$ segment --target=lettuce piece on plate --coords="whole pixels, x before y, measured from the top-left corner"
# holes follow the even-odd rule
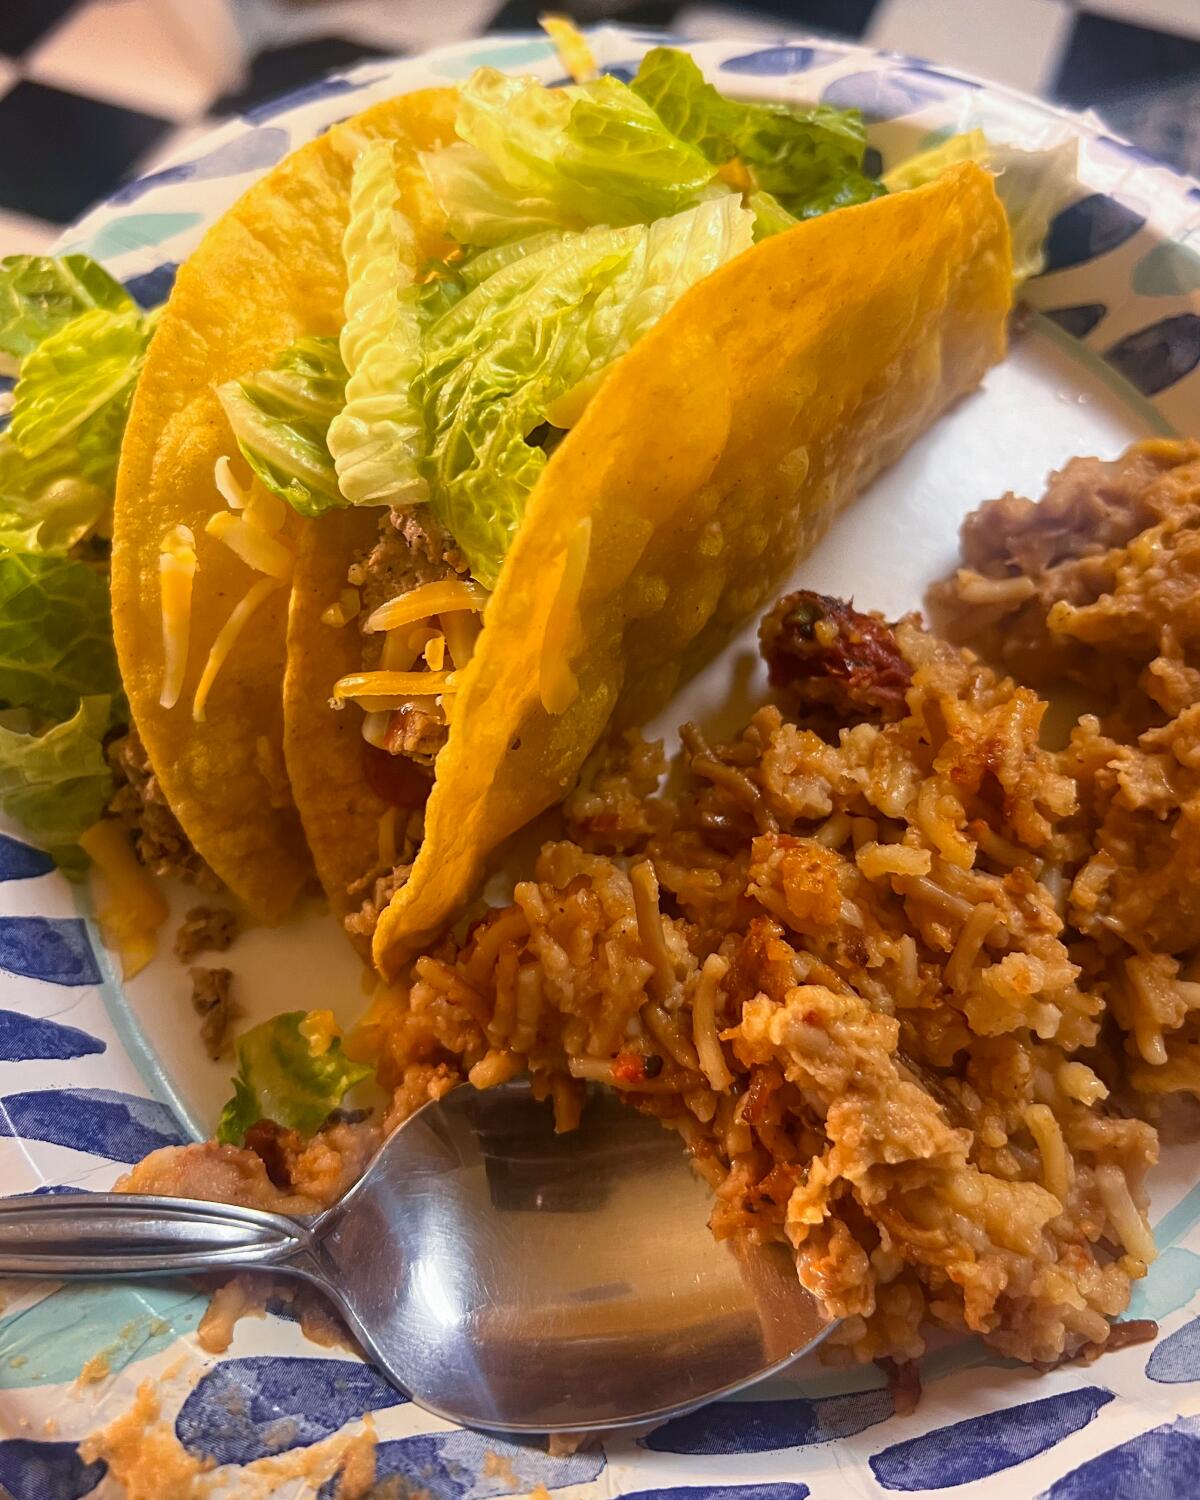
[[[417,249],[413,229],[402,209],[393,142],[377,141],[367,146],[356,163],[351,186],[349,221],[342,241],[348,281],[340,348],[346,371],[345,406],[330,423],[327,439],[342,495],[351,504],[414,504],[429,498],[419,467],[425,434],[409,390],[421,364],[419,294],[415,279]]]
[[[42,731],[24,730],[7,721],[28,717],[5,713],[0,724],[0,808],[20,822],[68,873],[78,873],[87,863],[78,843],[80,836],[100,818],[112,794],[112,777],[102,742],[113,721],[114,699],[107,695],[83,696],[73,716]]]
[[[224,1107],[216,1130],[217,1140],[225,1144],[241,1144],[247,1130],[260,1120],[269,1120],[307,1136],[319,1129],[349,1089],[371,1076],[374,1069],[354,1062],[345,1055],[330,1013],[298,1011],[280,1014],[244,1033],[236,1043],[238,1070],[234,1078],[234,1095]]]
[[[1051,222],[1060,211],[1081,195],[1077,177],[1078,141],[1073,138],[1042,150],[1028,151],[990,141],[980,128],[951,137],[931,148],[907,158],[885,173],[883,180],[890,192],[923,186],[953,165],[971,159],[995,173],[997,192],[1005,208],[1012,238],[1014,284],[1018,286],[1045,269],[1044,246]]]
[[[689,54],[661,46],[646,53],[631,86],[677,138],[695,147],[716,167],[735,162],[747,173],[751,188],[773,195],[780,207],[796,218],[804,218],[877,197],[886,189],[862,170],[866,139],[861,115],[855,110],[842,110],[827,105],[795,106],[779,103],[744,102],[727,98],[708,82]]]
[[[100,265],[85,255],[73,254],[57,258],[34,255],[9,256],[0,261],[0,373],[16,373],[19,363],[50,335],[82,313],[96,308],[114,312],[136,312],[136,305],[122,286]]]
[[[11,435],[21,454],[33,459],[69,442],[78,449],[81,471],[94,482],[112,485],[129,405],[155,320],[135,310],[115,311],[93,307],[48,335],[24,358],[13,396]]]
[[[0,434],[0,546],[28,552],[64,553],[93,531],[106,514],[112,499],[110,490],[83,477],[79,455],[68,448],[65,452],[57,449],[30,460],[22,455],[8,433]]]
[[[0,553],[0,707],[25,709],[50,719],[65,720],[76,714],[82,696],[120,693],[121,685],[111,633],[108,580],[88,565],[70,558],[8,550]]]
[[[330,423],[343,407],[346,373],[335,337],[306,337],[284,350],[270,369],[220,385],[217,392],[243,456],[267,489],[282,497],[302,515],[315,516],[343,503],[326,438]]]
[[[551,239],[545,246],[507,261],[470,291],[426,331],[424,367],[415,387],[423,403],[430,447],[426,465],[434,511],[469,558],[475,578],[492,587],[529,495],[547,460],[535,437],[542,425],[571,426],[606,369],[657,321],[685,290],[751,244],[753,216],[736,195],[726,195],[650,225],[594,229]]]

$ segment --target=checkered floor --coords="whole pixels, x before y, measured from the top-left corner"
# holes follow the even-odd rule
[[[940,60],[1077,107],[1093,106],[1148,151],[1200,173],[1200,0],[753,0],[745,6],[674,3],[670,0],[506,0],[147,0],[0,0],[0,254],[40,249],[94,201],[212,122],[362,56],[409,52],[481,32],[530,27],[544,8],[572,13],[582,20],[610,18],[656,25],[672,24],[695,37],[733,32],[766,36],[800,28],[821,31]]]

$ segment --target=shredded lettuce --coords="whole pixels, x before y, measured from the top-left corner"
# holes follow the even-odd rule
[[[1044,246],[1051,222],[1060,211],[1080,195],[1077,178],[1078,143],[1074,137],[1044,150],[1030,151],[991,142],[980,128],[948,138],[939,144],[901,161],[884,175],[883,181],[890,192],[911,189],[934,180],[950,167],[971,159],[995,173],[997,191],[1005,209],[1012,239],[1014,284],[1019,285],[1044,270]]]
[[[661,46],[646,53],[630,88],[654,110],[675,137],[695,147],[715,167],[737,160],[748,173],[754,188],[773,195],[781,207],[799,219],[880,196],[885,188],[861,170],[866,141],[861,113],[822,105],[801,107],[777,103],[749,103],[729,99],[704,79],[701,70],[687,53]]]
[[[115,312],[96,307],[80,315],[48,335],[23,361],[15,389],[10,433],[19,451],[33,459],[69,441],[78,448],[82,469],[91,477],[112,484],[129,405],[155,319],[133,311]]]
[[[511,259],[476,286],[427,331],[425,366],[416,388],[422,399],[430,444],[428,461],[433,509],[469,558],[475,578],[492,588],[528,496],[547,461],[545,451],[528,440],[566,402],[574,419],[605,369],[661,317],[685,290],[751,244],[753,215],[730,194],[651,225],[596,229],[555,238],[541,248]]]
[[[30,835],[53,855],[60,866],[74,873],[87,863],[78,845],[78,838],[100,817],[112,794],[112,779],[102,742],[113,721],[114,700],[107,695],[83,696],[73,716],[40,732],[23,732],[7,723],[0,724],[0,808],[24,825]]]
[[[281,1014],[241,1035],[237,1043],[238,1070],[233,1081],[235,1093],[223,1109],[217,1129],[217,1140],[226,1144],[241,1144],[247,1130],[259,1120],[269,1120],[307,1136],[319,1129],[350,1088],[371,1076],[372,1068],[352,1062],[343,1051],[341,1040],[330,1031],[331,1017],[298,1011]]]
[[[216,389],[243,456],[266,487],[306,516],[316,516],[343,502],[326,438],[328,427],[343,405],[346,374],[335,338],[308,336],[286,349],[269,370],[221,385]]]
[[[46,338],[85,311],[98,308],[113,312],[136,312],[135,304],[123,287],[97,263],[84,255],[73,254],[59,258],[32,255],[12,256],[0,260],[0,373],[15,374],[20,362]]]
[[[512,77],[487,67],[478,69],[461,87],[455,128],[472,153],[456,145],[422,159],[450,218],[452,232],[465,243],[494,244],[557,226],[576,229],[599,224],[616,226],[647,222],[694,205],[714,183],[715,169],[700,151],[671,133],[654,110],[625,84],[609,76],[553,90],[528,77]]]
[[[75,559],[8,550],[0,554],[0,706],[26,709],[55,720],[66,720],[76,713],[81,696],[100,694],[119,695],[120,680],[111,633],[108,585],[105,576]]]
[[[582,221],[565,213],[547,197],[513,188],[486,155],[476,147],[461,141],[421,156],[421,162],[446,215],[449,231],[460,244],[486,247],[532,236],[547,230],[584,227]]]
[[[8,433],[0,434],[0,545],[21,551],[63,553],[87,536],[105,515],[112,499],[110,490],[83,477],[77,453],[54,450],[35,459],[24,458]]]
[[[420,301],[415,281],[417,245],[411,224],[402,210],[393,143],[381,140],[369,144],[359,157],[353,173],[348,224],[342,241],[348,281],[340,348],[346,370],[345,407],[329,425],[328,442],[342,495],[351,504],[413,504],[429,498],[419,467],[424,437],[420,417],[411,399],[410,388],[421,362],[419,327]]]

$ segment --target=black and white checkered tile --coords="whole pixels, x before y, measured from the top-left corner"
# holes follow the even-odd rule
[[[675,0],[426,0],[0,0],[0,254],[43,248],[63,224],[209,123],[364,56],[405,53],[490,30],[528,28],[545,8],[570,13],[582,21],[609,19],[676,28],[695,37],[816,30],[932,58],[1077,107],[1093,106],[1149,151],[1200,173],[1200,0],[748,0],[709,4]]]

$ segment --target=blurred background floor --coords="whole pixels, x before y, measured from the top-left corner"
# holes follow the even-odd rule
[[[95,201],[212,123],[359,58],[411,52],[484,32],[530,28],[545,8],[571,14],[583,21],[609,19],[671,28],[695,37],[735,34],[766,38],[797,31],[821,32],[934,59],[1079,108],[1091,107],[1150,153],[1200,175],[1200,0],[763,0],[717,5],[661,0],[330,0],[0,0],[0,254],[38,250]]]

